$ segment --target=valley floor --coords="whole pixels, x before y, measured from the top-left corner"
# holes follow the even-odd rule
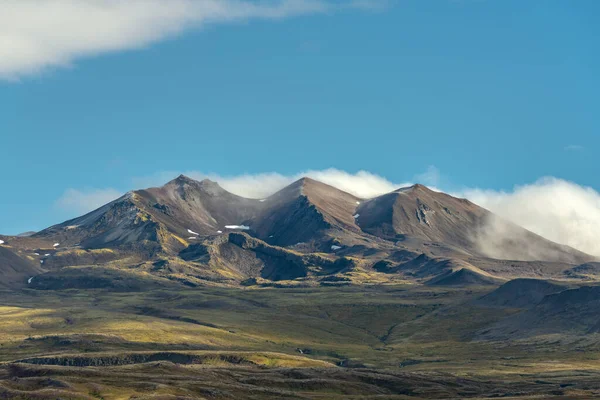
[[[406,284],[385,286],[349,286],[306,288],[205,288],[120,292],[86,290],[45,291],[29,290],[0,292],[0,398],[53,399],[205,398],[209,399],[260,398],[379,398],[417,399],[422,398],[589,398],[600,395],[600,335],[592,334],[581,337],[554,335],[497,341],[482,338],[487,327],[515,313],[515,309],[482,307],[475,301],[495,288],[450,288]]]

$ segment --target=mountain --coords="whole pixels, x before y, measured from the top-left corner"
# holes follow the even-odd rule
[[[592,257],[569,247],[556,244],[511,223],[503,221],[490,212],[464,199],[433,191],[419,184],[370,199],[362,199],[323,183],[307,178],[300,179],[265,199],[247,199],[229,192],[211,180],[197,181],[182,175],[162,186],[133,191],[85,215],[51,227],[27,237],[10,238],[15,248],[28,254],[34,264],[40,263],[54,274],[53,283],[60,281],[61,268],[94,265],[128,270],[190,285],[213,284],[239,284],[248,280],[291,281],[315,284],[331,274],[328,282],[376,282],[409,279],[432,285],[500,285],[507,279],[522,277],[550,278],[575,276],[584,272],[573,268],[591,261]]]
[[[258,215],[260,210],[264,208],[259,200],[247,199],[228,192],[222,188],[217,183],[207,179],[199,182],[182,175],[160,188],[147,189],[134,192],[135,196],[139,199],[138,203],[155,221],[164,225],[171,231],[183,237],[203,235],[215,235],[227,226],[241,226],[246,225]]]
[[[264,200],[263,204],[265,208],[260,217],[256,221],[255,228],[259,237],[273,244],[284,246],[289,246],[299,243],[308,242],[324,238],[328,231],[332,236],[343,235],[348,231],[359,235],[360,229],[356,223],[354,216],[360,199],[352,195],[330,186],[308,178],[302,178]]]
[[[545,296],[559,292],[568,289],[568,286],[563,283],[556,283],[540,279],[515,279],[506,283],[477,301],[478,304],[490,307],[509,308],[532,308],[541,302]]]
[[[426,282],[427,285],[442,286],[485,286],[502,284],[503,280],[476,268],[461,268],[457,270],[449,270],[437,276]]]
[[[443,193],[433,191],[424,186],[418,184],[407,188],[403,188],[361,203],[357,210],[358,215],[357,222],[363,231],[386,239],[403,241],[416,239],[422,243],[439,243],[453,252],[499,259],[557,261],[567,263],[579,263],[593,258],[570,247],[557,244],[498,217],[487,210],[465,199],[459,199]]]
[[[199,236],[217,235],[229,225],[243,225],[256,216],[262,207],[260,201],[242,198],[224,190],[216,183],[209,180],[196,181],[182,175],[161,187],[130,192],[118,199],[90,213],[39,232],[32,237],[51,238],[67,246],[77,246],[83,248],[96,248],[115,247],[131,250],[143,249],[152,255],[162,251],[179,251]]]
[[[243,198],[226,191],[215,182],[204,180],[199,182],[182,175],[161,187],[134,191],[86,215],[49,228],[33,235],[38,238],[52,238],[66,245],[88,248],[101,248],[107,246],[137,245],[144,242],[168,242],[167,232],[182,244],[199,236],[214,236],[228,231],[243,230],[252,231],[257,237],[277,245],[288,246],[322,237],[323,232],[329,230],[360,232],[352,216],[360,199],[335,188],[307,178],[301,179],[266,199],[260,200]]]
[[[484,340],[502,340],[526,338],[536,336],[555,334],[570,335],[582,335],[596,333],[600,333],[600,286],[583,286],[583,287],[559,291],[545,296],[538,304],[525,311],[504,319],[480,333],[480,338]]]
[[[360,216],[356,219],[363,230],[374,235],[391,239],[402,240],[407,237],[442,243],[459,248],[471,248],[473,244],[471,232],[478,229],[487,211],[466,200],[458,199],[442,193],[435,192],[421,185],[415,185],[410,187],[399,189],[390,193],[362,202],[357,211]]]
[[[592,280],[597,280],[600,275],[600,262],[589,262],[574,267],[564,272],[565,277],[573,279]]]

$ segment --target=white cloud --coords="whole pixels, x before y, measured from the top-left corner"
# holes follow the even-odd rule
[[[280,19],[293,16],[327,12],[342,8],[377,8],[384,4],[381,0],[360,0],[345,2],[330,0],[265,0],[261,1],[243,0],[1,0],[0,5],[0,78],[13,80],[54,67],[67,67],[80,58],[110,52],[142,48],[157,42],[177,35],[187,30],[213,23],[223,23],[255,19]]]
[[[415,178],[416,182],[420,183],[427,186],[435,187],[439,185],[441,176],[438,168],[432,165],[430,165],[424,173],[418,174]]]
[[[582,151],[584,150],[584,146],[580,145],[572,144],[567,146],[566,147],[565,145],[564,150],[569,151],[576,151],[574,152]]]
[[[71,188],[66,190],[60,198],[56,201],[55,206],[58,208],[67,212],[73,216],[77,216],[84,214],[102,206],[118,198],[123,194],[119,191],[111,188],[105,189],[92,189],[80,190]]]
[[[600,194],[594,189],[556,178],[548,177],[539,180],[535,183],[516,187],[510,192],[502,192],[490,190],[468,189],[459,194],[499,215],[529,230],[557,243],[565,244],[590,254],[600,256]]]
[[[184,172],[184,175],[197,180],[210,179],[219,183],[224,189],[241,196],[251,198],[265,198],[302,177],[308,177],[330,185],[363,198],[368,198],[392,191],[399,188],[411,185],[411,183],[394,183],[378,175],[365,171],[360,171],[356,173],[350,173],[332,168],[324,170],[308,170],[294,175],[284,175],[277,173],[248,174],[232,176],[224,176],[216,174],[193,171]],[[134,179],[135,187],[141,188],[161,185],[179,174],[175,172],[161,172],[153,176]]]

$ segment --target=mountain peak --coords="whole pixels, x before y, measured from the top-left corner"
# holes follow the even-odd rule
[[[175,190],[181,196],[185,197],[187,193],[196,192],[198,191],[209,194],[213,196],[227,194],[229,193],[216,182],[209,179],[204,179],[200,181],[191,178],[185,175],[179,175],[178,177],[170,181],[161,188],[168,190]]]
[[[418,184],[415,184],[411,187],[415,190],[425,190],[430,191],[430,190],[427,186],[420,184],[416,183]]]
[[[318,182],[313,179],[308,177],[303,177],[299,179],[291,184],[290,186],[297,187],[303,187],[307,185],[316,183]]]
[[[429,193],[433,191],[426,186],[421,184],[414,184],[414,185],[406,187],[400,188],[394,191],[396,193],[401,193],[418,192],[422,192]]]
[[[195,185],[199,186],[203,188],[221,188],[221,186],[216,182],[209,179],[204,179],[200,181],[196,180],[185,175],[181,174],[176,178],[168,182],[165,186],[169,186],[176,185],[174,186],[191,185]]]
[[[188,184],[197,183],[197,181],[185,175],[181,174],[179,176],[172,180],[166,183],[164,186],[168,186],[173,185],[179,186],[184,184]]]
[[[295,196],[299,194],[305,194],[306,190],[312,187],[316,184],[321,185],[326,185],[307,177],[302,177],[282,189],[271,196],[276,198],[279,197]]]

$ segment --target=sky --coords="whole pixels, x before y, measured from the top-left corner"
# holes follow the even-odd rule
[[[598,106],[600,102],[600,2],[593,0],[438,0],[425,2],[417,0],[127,0],[8,0],[0,3],[0,178],[3,186],[0,207],[0,233],[12,234],[44,228],[90,210],[132,189],[161,185],[183,172],[198,178],[209,176],[242,195],[263,196],[302,175],[310,175],[367,197],[414,181],[469,198],[547,237],[600,253],[594,238],[600,235],[600,177],[595,156],[600,145]],[[551,212],[538,210],[552,202]]]

